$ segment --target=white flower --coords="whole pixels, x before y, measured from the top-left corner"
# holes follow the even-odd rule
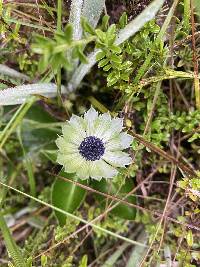
[[[77,177],[82,179],[86,179],[90,177],[99,181],[102,178],[111,178],[117,175],[118,172],[117,167],[124,167],[132,162],[131,157],[126,153],[121,151],[129,147],[133,139],[133,137],[124,132],[121,132],[123,128],[123,119],[117,118],[112,119],[109,113],[105,113],[101,115],[92,107],[84,114],[84,117],[79,117],[73,114],[71,118],[62,128],[63,136],[58,137],[56,143],[59,149],[58,153],[57,162],[64,166],[65,172],[70,173],[76,173]]]

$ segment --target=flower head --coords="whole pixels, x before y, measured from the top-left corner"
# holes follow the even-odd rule
[[[58,137],[56,143],[59,149],[58,153],[57,162],[64,166],[65,172],[70,173],[76,173],[77,177],[82,179],[86,179],[90,177],[99,181],[102,178],[111,178],[117,175],[118,172],[117,167],[124,167],[132,162],[131,157],[126,153],[121,151],[129,147],[133,139],[133,137],[122,131],[123,127],[123,119],[117,118],[112,119],[109,113],[105,113],[101,115],[92,107],[81,117],[72,114],[71,118],[62,128],[63,136]]]

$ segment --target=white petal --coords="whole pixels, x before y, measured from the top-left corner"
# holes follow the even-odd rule
[[[78,146],[74,144],[67,142],[64,138],[60,136],[61,137],[57,137],[59,138],[55,141],[57,146],[58,146],[60,152],[64,154],[70,154],[77,153],[78,151]]]
[[[130,135],[124,132],[123,132],[110,139],[109,139],[105,145],[107,150],[115,151],[116,150],[122,150],[128,148],[132,142],[133,141],[133,137]]]
[[[111,129],[111,118],[109,114],[107,113],[100,115],[98,119],[95,122],[95,124],[94,135],[99,138],[103,140],[104,142],[109,139],[112,134]]]
[[[113,120],[112,118],[111,127],[114,132],[121,132],[123,128],[123,119],[121,118],[114,118]]]
[[[84,140],[84,136],[80,135],[82,134],[76,130],[73,126],[68,123],[62,126],[62,130],[64,138],[66,141],[67,142],[74,143],[72,144],[80,145],[80,143]]]
[[[94,121],[98,116],[98,112],[91,106],[91,107],[84,115],[84,119],[90,121]]]
[[[94,133],[95,125],[94,127],[95,122],[98,118],[98,113],[92,106],[84,115],[84,119],[86,126],[86,132],[88,136],[94,135]]]
[[[89,171],[90,177],[94,179],[99,180],[102,178],[102,173],[101,168],[98,167],[97,161],[90,161],[89,164]]]
[[[100,115],[98,120],[96,121],[95,128],[95,136],[99,137],[100,138],[105,142],[113,138],[121,132],[123,128],[123,119],[119,118],[117,118],[111,119],[111,117],[109,113],[105,113],[105,114]]]
[[[109,131],[105,132],[107,133],[105,135],[104,133],[103,140],[107,141],[115,137],[116,136],[122,131],[123,127],[123,119],[119,118],[115,118],[111,120],[111,125],[110,123]]]
[[[72,173],[78,172],[76,171],[79,170],[81,166],[84,162],[84,160],[80,155],[79,153],[70,154],[66,154],[58,153],[57,160],[57,162],[65,167],[65,172]]]
[[[113,151],[115,152],[110,151],[106,151],[102,158],[107,162],[113,166],[116,167],[125,167],[125,165],[127,165],[131,164],[132,160],[130,156],[126,153],[121,151]]]
[[[77,176],[78,177],[83,180],[88,179],[89,177],[89,161],[87,161],[83,159],[83,160],[80,166],[77,170],[76,172]]]
[[[108,164],[103,160],[102,159],[100,160],[95,161],[92,163],[90,163],[90,177],[94,179],[99,180],[102,178],[111,178],[117,175],[118,173],[118,171],[113,167]]]
[[[83,118],[73,114],[69,121],[70,125],[72,125],[75,130],[85,138],[86,136],[86,124]]]
[[[133,136],[130,135],[124,132],[120,134],[120,138],[123,149],[125,149],[129,147],[130,147],[130,146],[133,141]]]

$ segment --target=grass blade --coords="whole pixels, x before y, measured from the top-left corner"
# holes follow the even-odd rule
[[[35,84],[23,85],[5,89],[4,90],[0,90],[0,105],[13,105],[20,104],[24,103],[27,99],[29,97],[32,95],[41,95],[47,97],[55,97],[57,94],[57,85],[56,85],[52,83],[37,83]],[[61,91],[62,93],[66,93],[67,91],[65,87],[61,85]]]
[[[3,130],[0,134],[0,148],[1,150],[3,146],[9,137],[16,128],[20,123],[23,118],[28,110],[32,105],[35,101],[35,97],[34,97],[31,99],[26,103],[22,104],[18,110],[16,111],[14,115]]]
[[[105,0],[100,0],[96,1],[92,0],[85,0],[83,6],[82,16],[86,18],[92,27],[96,28],[96,26],[98,22],[102,12],[105,5]]]
[[[5,65],[1,64],[0,65],[0,74],[1,74],[15,78],[23,79],[24,80],[28,81],[31,79],[28,76],[13,69]]]
[[[73,38],[74,40],[78,40],[80,39],[82,34],[81,21],[81,13],[83,4],[83,0],[72,0],[70,9],[69,23],[71,23],[73,27]]]
[[[86,225],[93,227],[95,229],[99,230],[108,234],[115,237],[125,241],[129,242],[130,244],[143,246],[145,247],[147,246],[143,244],[120,235],[109,230],[105,229],[98,225],[76,216],[77,215],[72,214],[54,206],[46,202],[34,197],[19,190],[13,187],[0,182],[1,185],[10,189],[33,200],[54,210],[64,214],[67,216],[68,216],[73,219],[77,220],[85,224]]]

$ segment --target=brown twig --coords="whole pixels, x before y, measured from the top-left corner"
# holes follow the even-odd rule
[[[118,205],[119,203],[123,203],[131,207],[137,208],[138,209],[142,211],[148,212],[155,215],[159,218],[164,215],[161,212],[157,211],[150,210],[142,207],[138,205],[131,203],[125,200],[127,197],[131,195],[141,187],[141,183],[142,184],[148,181],[155,173],[148,175],[145,179],[128,193],[125,197],[121,198],[98,191],[90,187],[64,177],[48,172],[49,174],[54,176],[67,182],[69,182],[75,184],[80,187],[90,192],[92,192],[106,197],[115,201],[118,201]],[[185,226],[189,228],[195,229],[200,232],[200,228],[197,227],[186,223],[183,223],[173,218],[166,216],[165,215],[166,219],[167,219],[178,224],[180,224]],[[172,211],[172,209],[169,210]]]
[[[155,152],[166,159],[174,164],[179,167],[182,171],[188,175],[193,177],[197,177],[197,175],[195,171],[189,166],[184,163],[183,163],[179,161],[171,155],[166,152],[160,148],[144,139],[143,137],[135,133],[131,130],[129,130],[129,132],[132,136],[146,147],[147,147],[151,150]]]
[[[3,84],[7,85],[9,87],[15,87],[16,85],[8,81],[1,79],[0,78],[0,83]]]

